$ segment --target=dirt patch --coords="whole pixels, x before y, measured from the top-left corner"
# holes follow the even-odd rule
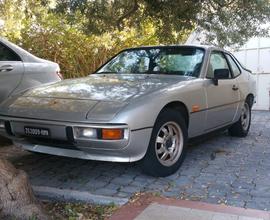
[[[226,155],[230,154],[230,151],[227,151],[223,149],[218,149],[216,150],[210,154],[210,159],[213,160],[218,156],[221,155],[219,156]]]
[[[18,147],[8,144],[10,145],[2,146],[0,141],[0,159],[6,159],[12,162],[12,161],[16,161],[16,159],[19,159],[26,155],[27,155],[31,154],[27,152]],[[13,164],[17,166],[18,168],[17,164]]]
[[[49,214],[52,219],[57,220],[67,219],[72,220],[85,220],[89,219],[94,220],[99,220],[108,219],[118,208],[117,206],[113,204],[109,205],[93,205],[89,204],[71,203],[46,202],[44,202],[44,208]]]

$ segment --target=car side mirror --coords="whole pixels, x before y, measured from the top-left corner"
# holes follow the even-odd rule
[[[221,79],[228,79],[229,77],[229,73],[230,75],[229,69],[215,69],[214,72],[214,76],[213,81],[215,86],[216,85],[217,87],[218,83],[218,80]]]

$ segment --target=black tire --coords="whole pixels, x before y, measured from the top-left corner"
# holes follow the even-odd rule
[[[149,175],[157,177],[163,177],[168,176],[174,173],[178,170],[182,163],[185,157],[186,153],[188,135],[186,122],[180,112],[172,109],[166,109],[160,113],[155,123],[152,133],[149,145],[146,154],[141,162],[143,172]],[[179,141],[181,147],[177,148],[182,149],[180,155],[180,151],[176,154],[179,156],[175,157],[176,161],[171,165],[165,165],[160,162],[161,159],[158,159],[158,154],[156,148],[156,142],[158,135],[160,135],[162,131],[161,129],[167,122],[169,127],[172,122],[175,126],[181,130],[179,137],[182,137],[181,142]],[[163,145],[163,149],[169,150],[167,142]],[[177,146],[175,138],[174,142],[170,142],[172,147],[173,145]],[[177,136],[175,132],[175,135],[171,136],[171,139]],[[164,136],[166,136],[165,134],[164,132]],[[176,149],[177,147],[173,148]],[[172,156],[167,155],[170,157]]]
[[[231,126],[228,130],[228,131],[231,136],[240,137],[246,137],[249,131],[251,122],[251,109],[250,102],[247,100],[246,100],[242,109],[241,114],[241,115],[238,121]],[[248,116],[249,118],[248,122],[245,127],[243,124],[243,120],[245,120],[245,118],[243,118],[243,108],[248,108],[247,118]]]

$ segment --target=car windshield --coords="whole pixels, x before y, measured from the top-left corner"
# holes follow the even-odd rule
[[[197,77],[199,76],[203,60],[204,54],[204,50],[199,48],[191,47],[172,47],[168,48],[164,47],[165,48],[142,48],[127,50],[122,52],[115,57],[103,66],[97,73],[110,74],[110,73],[117,74],[160,74],[177,75]]]

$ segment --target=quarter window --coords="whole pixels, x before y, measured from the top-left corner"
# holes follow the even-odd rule
[[[18,55],[11,50],[0,43],[0,61],[21,61]]]
[[[238,66],[229,54],[226,54],[226,58],[227,58],[230,65],[233,73],[232,73],[234,77],[235,77],[241,74],[241,72]]]
[[[214,78],[214,71],[217,69],[229,69],[228,63],[227,62],[224,56],[221,52],[214,52],[210,55],[210,59],[209,61],[207,73],[206,77],[209,78]],[[228,77],[231,78],[231,76]]]

